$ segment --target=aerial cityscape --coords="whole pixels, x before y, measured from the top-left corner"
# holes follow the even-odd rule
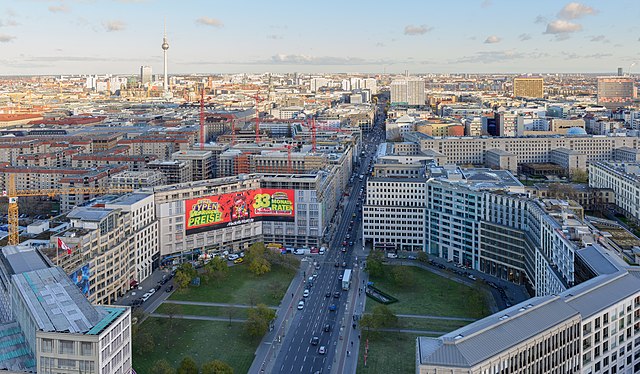
[[[351,374],[640,373],[640,98],[638,94],[640,27],[640,3],[630,0],[587,2],[472,0],[461,2],[237,2],[126,0],[7,1],[0,8],[0,371],[12,373],[76,374],[225,374],[234,373]]]

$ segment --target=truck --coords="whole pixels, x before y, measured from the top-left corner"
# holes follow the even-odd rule
[[[344,290],[348,290],[350,286],[351,282],[351,269],[345,269],[344,272],[342,279],[342,289]]]

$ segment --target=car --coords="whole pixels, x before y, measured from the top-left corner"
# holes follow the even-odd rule
[[[314,272],[312,276],[314,280],[318,277],[318,273],[316,272]]]
[[[342,273],[338,275],[338,279],[341,280],[343,279],[343,274]]]
[[[326,332],[330,332],[331,330],[331,325],[329,324],[325,324],[323,329],[325,333]]]
[[[320,346],[318,352],[320,354],[325,354],[326,352],[326,347],[324,346]]]
[[[344,261],[343,260],[342,266],[345,267],[347,266],[347,263]]]
[[[240,257],[241,258],[238,258],[234,260],[233,259],[234,264],[239,264],[244,262],[244,258]]]
[[[309,289],[305,289],[303,292],[303,297],[308,297],[310,293],[310,290]]]
[[[230,261],[234,261],[240,257],[236,254],[231,254],[229,255],[228,255],[227,259]]]
[[[319,344],[319,339],[320,341],[319,337],[315,336],[313,337],[312,337],[311,341],[311,345],[315,345],[314,346]]]
[[[406,257],[408,258],[407,259],[411,260],[415,260],[418,258],[414,255],[410,255]]]
[[[162,286],[163,285],[166,284],[169,280],[170,279],[164,278],[159,282]]]
[[[147,293],[151,295],[152,295],[157,291],[155,290],[157,289],[154,288],[150,289]]]
[[[393,259],[397,259],[398,257],[398,255],[394,253],[388,253],[387,256],[387,258]]]
[[[345,246],[347,245],[347,241],[346,240],[342,242],[342,245]]]
[[[327,298],[331,297],[331,292],[329,291],[325,293],[325,297]]]
[[[346,250],[346,247],[343,246],[341,249],[341,250],[343,253],[346,252],[347,248]]]
[[[351,240],[349,243],[349,246],[353,246],[354,244],[353,240],[352,242]]]
[[[302,300],[300,301],[299,302],[297,308],[298,310],[302,310],[304,307],[304,301]]]
[[[333,293],[333,297],[335,298],[339,298],[340,296],[340,291],[337,291]]]
[[[330,310],[328,311],[336,311],[337,307],[335,304],[331,304],[328,309]]]
[[[339,267],[340,266],[339,262],[336,262],[335,265],[335,267]]]
[[[320,264],[317,263],[315,266],[315,269],[318,270],[321,268]]]
[[[141,301],[143,302],[147,301],[152,295],[153,294],[147,293],[146,293],[142,296]]]
[[[239,255],[239,257],[244,258],[245,256],[244,252],[240,252]]]
[[[161,285],[157,285],[155,288],[155,291],[159,291],[161,289]]]
[[[346,237],[348,239],[350,239],[351,235],[350,237],[350,234],[347,234]],[[346,244],[345,243],[345,245],[346,245]]]
[[[166,289],[166,290],[164,291],[168,293],[172,291],[174,287],[173,285],[169,285]]]

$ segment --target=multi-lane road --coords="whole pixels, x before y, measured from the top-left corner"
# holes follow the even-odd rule
[[[315,255],[311,258],[320,268],[312,267],[317,274],[312,286],[305,280],[305,288],[310,290],[308,297],[303,297],[300,293],[292,296],[304,301],[304,308],[295,313],[273,366],[273,371],[279,373],[328,373],[336,367],[336,355],[340,339],[345,337],[345,331],[341,331],[341,326],[350,325],[352,320],[352,310],[347,313],[347,299],[352,297],[358,290],[359,284],[353,282],[348,292],[342,289],[342,282],[339,278],[346,269],[354,269],[356,280],[359,269],[355,263],[354,247],[363,245],[360,241],[361,198],[367,178],[360,180],[359,175],[368,175],[369,166],[377,145],[381,138],[381,130],[378,126],[376,131],[369,133],[362,143],[367,150],[365,156],[360,158],[360,166],[354,170],[351,186],[347,191],[349,195],[344,197],[345,201],[341,215],[334,220],[333,234],[328,251],[324,256]],[[342,252],[343,241],[347,241],[346,252]],[[317,344],[311,342],[314,337],[318,338]],[[305,278],[308,278],[314,274],[305,274]],[[354,245],[348,245],[352,240]]]

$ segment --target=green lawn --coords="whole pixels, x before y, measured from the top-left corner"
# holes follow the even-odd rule
[[[392,266],[386,265],[384,275],[379,278],[370,277],[376,287],[398,299],[399,301],[388,306],[395,314],[406,314],[429,315],[456,317],[481,318],[490,314],[485,292],[453,281],[417,267],[409,266],[402,267],[405,272],[409,273],[412,284],[408,286],[395,284],[391,276]],[[366,305],[366,311],[371,312],[374,306],[380,304],[368,297]]]
[[[246,373],[250,367],[254,357],[254,353],[260,340],[254,340],[247,338],[243,332],[243,324],[212,321],[198,321],[173,319],[173,330],[169,330],[169,320],[164,318],[156,318],[150,317],[139,327],[153,335],[155,348],[152,352],[142,355],[138,355],[134,344],[133,355],[133,366],[138,373],[151,373],[150,369],[155,361],[162,359],[166,359],[176,367],[185,356],[190,356],[200,365],[211,360],[218,359],[226,362],[232,366],[236,373]]]
[[[385,332],[383,333],[378,333],[375,338],[369,338],[369,349],[367,359],[367,367],[364,366],[364,356],[366,341],[365,337],[361,342],[358,359],[357,374],[403,374],[415,372],[415,361],[416,339],[420,335],[405,333],[395,333]]]
[[[207,283],[203,281],[201,285],[197,287],[190,286],[184,290],[179,290],[173,293],[169,299],[174,300],[197,301],[255,305],[262,303],[273,306],[278,306],[296,271],[278,266],[273,266],[271,272],[261,276],[256,276],[251,273],[246,265],[230,267],[227,277],[219,282],[211,281]]]
[[[225,307],[213,306],[187,305],[182,305],[172,304],[178,306],[180,311],[178,314],[205,316],[210,316],[228,318],[230,314],[232,319],[246,319],[248,309],[246,308]],[[155,313],[166,314],[170,304],[165,304],[163,303],[156,309]]]
[[[466,321],[446,320],[428,319],[404,317],[399,317],[397,328],[431,331],[450,332],[471,323]]]

